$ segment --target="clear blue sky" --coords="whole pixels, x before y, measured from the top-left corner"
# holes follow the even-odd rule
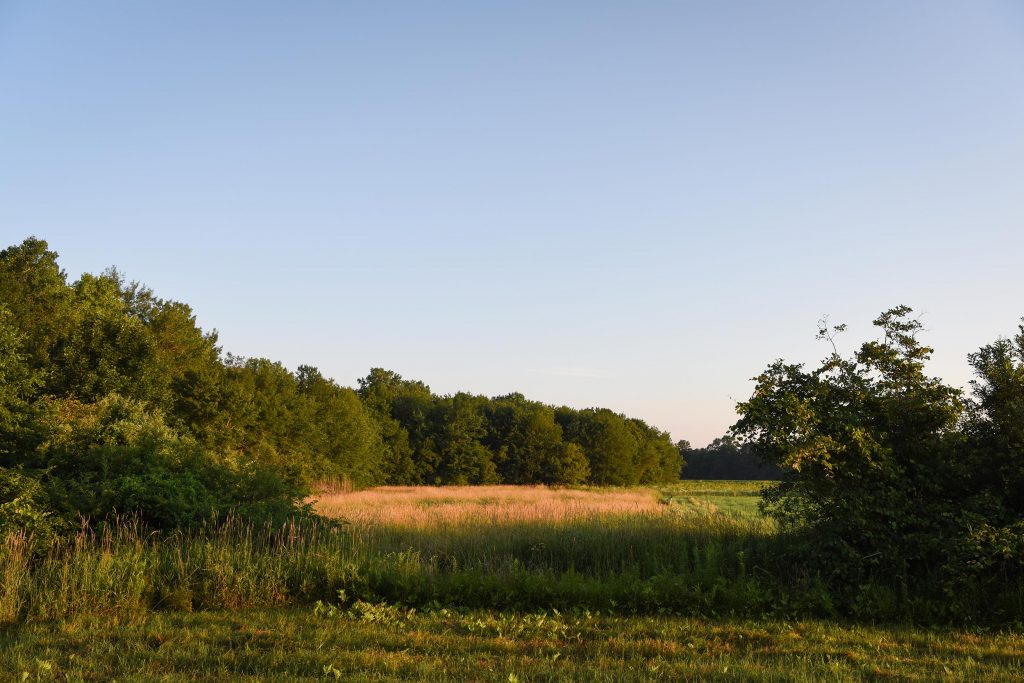
[[[814,339],[816,320],[825,313],[852,326],[841,342],[849,350],[871,333],[870,319],[899,302],[923,312],[936,353],[931,371],[960,386],[970,378],[965,354],[1013,329],[1024,308],[1024,8],[1020,1],[718,2],[61,2],[0,0],[0,235],[5,246],[34,234],[49,241],[72,278],[113,265],[167,297],[187,301],[233,353],[315,365],[347,386],[377,365],[426,381],[437,392],[522,393],[553,404],[611,406],[701,445],[725,431],[757,372],[777,357],[814,362],[826,352]]]

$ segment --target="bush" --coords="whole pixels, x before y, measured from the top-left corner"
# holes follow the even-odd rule
[[[14,533],[23,533],[32,537],[34,542],[42,546],[47,545],[61,528],[60,520],[53,515],[49,507],[49,500],[39,481],[16,470],[0,466],[0,538],[7,538]]]
[[[51,506],[68,520],[80,515],[97,521],[118,514],[135,516],[151,528],[166,529],[196,525],[241,506],[251,513],[278,516],[285,510],[292,511],[302,492],[273,473],[249,464],[219,460],[203,449],[190,437],[179,435],[165,424],[161,414],[140,402],[111,394],[96,403],[83,403],[70,399],[51,401],[43,419],[44,440],[37,450],[33,464],[43,472],[42,478]]]

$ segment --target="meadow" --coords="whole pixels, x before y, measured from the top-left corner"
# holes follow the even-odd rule
[[[8,622],[76,616],[83,613],[133,614],[151,609],[238,609],[311,604],[335,599],[340,590],[352,599],[390,602],[415,607],[437,604],[470,608],[586,608],[638,613],[670,610],[698,613],[732,610],[761,611],[772,598],[765,590],[774,525],[756,515],[752,494],[731,496],[742,489],[717,489],[705,499],[682,486],[668,489],[576,490],[539,487],[443,487],[387,488],[320,496],[312,502],[320,515],[271,528],[229,519],[196,533],[148,534],[130,520],[81,533],[40,550],[28,535],[10,535],[0,559],[0,620]],[[746,513],[723,510],[710,500],[735,500]]]
[[[321,515],[272,529],[230,520],[197,533],[148,534],[130,521],[40,548],[24,535],[10,535],[0,554],[0,672],[28,680],[315,680],[873,680],[1016,680],[1024,664],[1024,638],[1019,631],[854,624],[838,619],[826,593],[812,578],[791,575],[777,562],[779,533],[757,510],[759,482],[688,482],[664,488],[568,489],[537,487],[393,487],[347,492],[324,491],[311,502]]]

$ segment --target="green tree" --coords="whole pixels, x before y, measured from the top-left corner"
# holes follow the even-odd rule
[[[968,477],[974,490],[998,500],[1005,519],[1024,519],[1024,324],[1013,339],[1002,338],[984,347],[968,357],[977,377],[972,383],[974,398],[970,405],[968,428],[973,439],[973,449],[963,475]]]
[[[872,579],[899,584],[904,593],[912,577],[923,575],[946,558],[949,524],[958,507],[949,489],[963,403],[959,391],[925,374],[925,364],[933,350],[917,341],[922,325],[904,305],[887,311],[874,321],[883,337],[863,344],[851,359],[834,352],[816,369],[806,372],[802,366],[777,361],[758,377],[752,397],[737,407],[741,417],[732,429],[762,455],[791,472],[790,478],[769,490],[765,506],[789,528],[807,530],[813,550],[808,557],[819,560],[837,582],[852,588]],[[821,336],[831,338],[841,327],[821,330]]]
[[[521,394],[512,394],[493,399],[488,403],[486,414],[488,426],[487,444],[495,456],[501,482],[513,484],[583,484],[589,475],[589,466],[581,449],[577,445],[563,442],[561,426],[555,421],[555,411],[549,406],[528,400]]]
[[[31,414],[31,404],[38,386],[41,382],[37,372],[29,366],[29,357],[23,352],[24,344],[23,336],[13,324],[13,316],[5,306],[0,303],[0,462],[7,460],[8,456],[17,451],[26,437],[25,431]]]
[[[356,393],[352,389],[340,387],[332,381],[324,378],[318,370],[310,366],[300,366],[297,373],[299,390],[310,404],[308,418],[312,421],[310,435],[310,449],[316,458],[324,463],[323,474],[345,478],[360,487],[383,483],[382,466],[383,445],[378,428]]]
[[[228,356],[225,376],[228,395],[234,397],[234,402],[225,408],[231,412],[239,439],[233,446],[242,457],[279,472],[290,481],[311,482],[319,474],[320,466],[311,448],[315,431],[313,411],[302,394],[296,377],[280,363],[262,358],[242,359]]]
[[[438,462],[438,456],[426,448],[427,428],[427,417],[431,410],[434,399],[428,386],[416,380],[405,380],[396,372],[373,367],[367,376],[358,380],[359,386],[358,393],[377,423],[385,449],[382,459],[382,470],[386,484],[410,485],[432,481]]]
[[[129,315],[128,307],[122,296],[120,275],[112,270],[100,276],[85,274],[73,286],[75,325],[68,333],[61,349],[54,359],[57,375],[51,382],[55,394],[71,396],[84,401],[94,401],[111,392],[142,400],[150,400],[159,394],[160,380],[157,362],[157,348],[151,333],[142,321]]]
[[[951,553],[953,584],[952,594],[972,592],[990,596],[989,605],[1013,605],[1014,585],[1024,585],[1024,326],[1020,326],[1017,335],[1010,339],[1001,338],[968,356],[977,378],[972,382],[973,394],[966,423],[967,444],[958,463],[959,477],[954,481],[961,508],[961,533]]]
[[[180,432],[190,434],[206,448],[215,452],[226,453],[237,449],[243,444],[245,434],[254,420],[251,392],[242,382],[232,379],[238,372],[218,362],[207,368],[187,371],[179,378],[172,382],[168,421]]]
[[[683,477],[687,479],[764,480],[780,480],[785,471],[776,465],[767,462],[757,455],[752,445],[748,443],[741,444],[730,434],[714,439],[707,447],[692,450],[686,442],[686,449],[680,448],[686,463],[683,470]]]
[[[0,252],[0,300],[11,313],[11,323],[23,334],[22,350],[31,368],[42,372],[41,379],[47,380],[51,372],[52,359],[74,325],[77,317],[73,314],[73,293],[66,280],[66,275],[57,262],[58,254],[49,250],[46,242],[30,236],[19,245],[10,247]]]
[[[217,332],[206,333],[198,325],[192,309],[185,303],[157,298],[151,289],[134,282],[121,288],[121,295],[126,305],[126,312],[133,319],[142,323],[147,330],[154,348],[154,362],[151,370],[154,375],[154,402],[162,408],[168,408],[173,399],[173,385],[182,380],[187,374],[209,372],[220,363],[220,349],[217,345]]]
[[[581,447],[589,463],[590,473],[589,483],[619,486],[636,484],[639,480],[639,474],[635,466],[639,445],[634,435],[623,417],[607,409],[589,409],[577,411],[561,407],[555,414],[563,428],[565,438]]]
[[[638,418],[629,418],[627,423],[638,445],[633,464],[634,476],[639,484],[656,484],[678,482],[683,463],[678,448],[672,443],[669,433],[653,428]]]
[[[424,449],[437,454],[439,463],[435,470],[435,483],[454,484],[458,485],[499,483],[500,481],[491,451],[482,442],[487,433],[482,407],[486,400],[464,392],[438,399],[431,415],[431,434]]]

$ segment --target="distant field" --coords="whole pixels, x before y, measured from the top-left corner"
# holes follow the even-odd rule
[[[670,490],[693,494],[701,494],[731,496],[758,496],[764,487],[777,482],[769,481],[731,480],[685,480],[666,488]]]
[[[758,505],[761,490],[767,482],[737,481],[686,481],[669,487],[618,489],[556,489],[540,486],[388,487],[381,487],[363,491],[322,494],[314,498],[316,511],[327,516],[339,518],[361,525],[390,525],[421,528],[433,528],[472,523],[507,524],[527,522],[562,522],[599,517],[660,517],[676,515],[724,516],[739,520],[761,520]]]
[[[661,516],[668,513],[655,489],[562,489],[539,486],[463,486],[459,487],[382,487],[361,491],[316,496],[315,510],[327,516],[340,518],[358,525],[391,525],[420,528],[434,528],[478,523],[503,524],[564,522],[586,518],[617,516]]]
[[[695,480],[682,482],[678,485],[661,490],[663,494],[681,513],[712,516],[721,515],[735,519],[753,522],[766,523],[758,508],[761,488],[772,482],[748,481],[705,481]]]

